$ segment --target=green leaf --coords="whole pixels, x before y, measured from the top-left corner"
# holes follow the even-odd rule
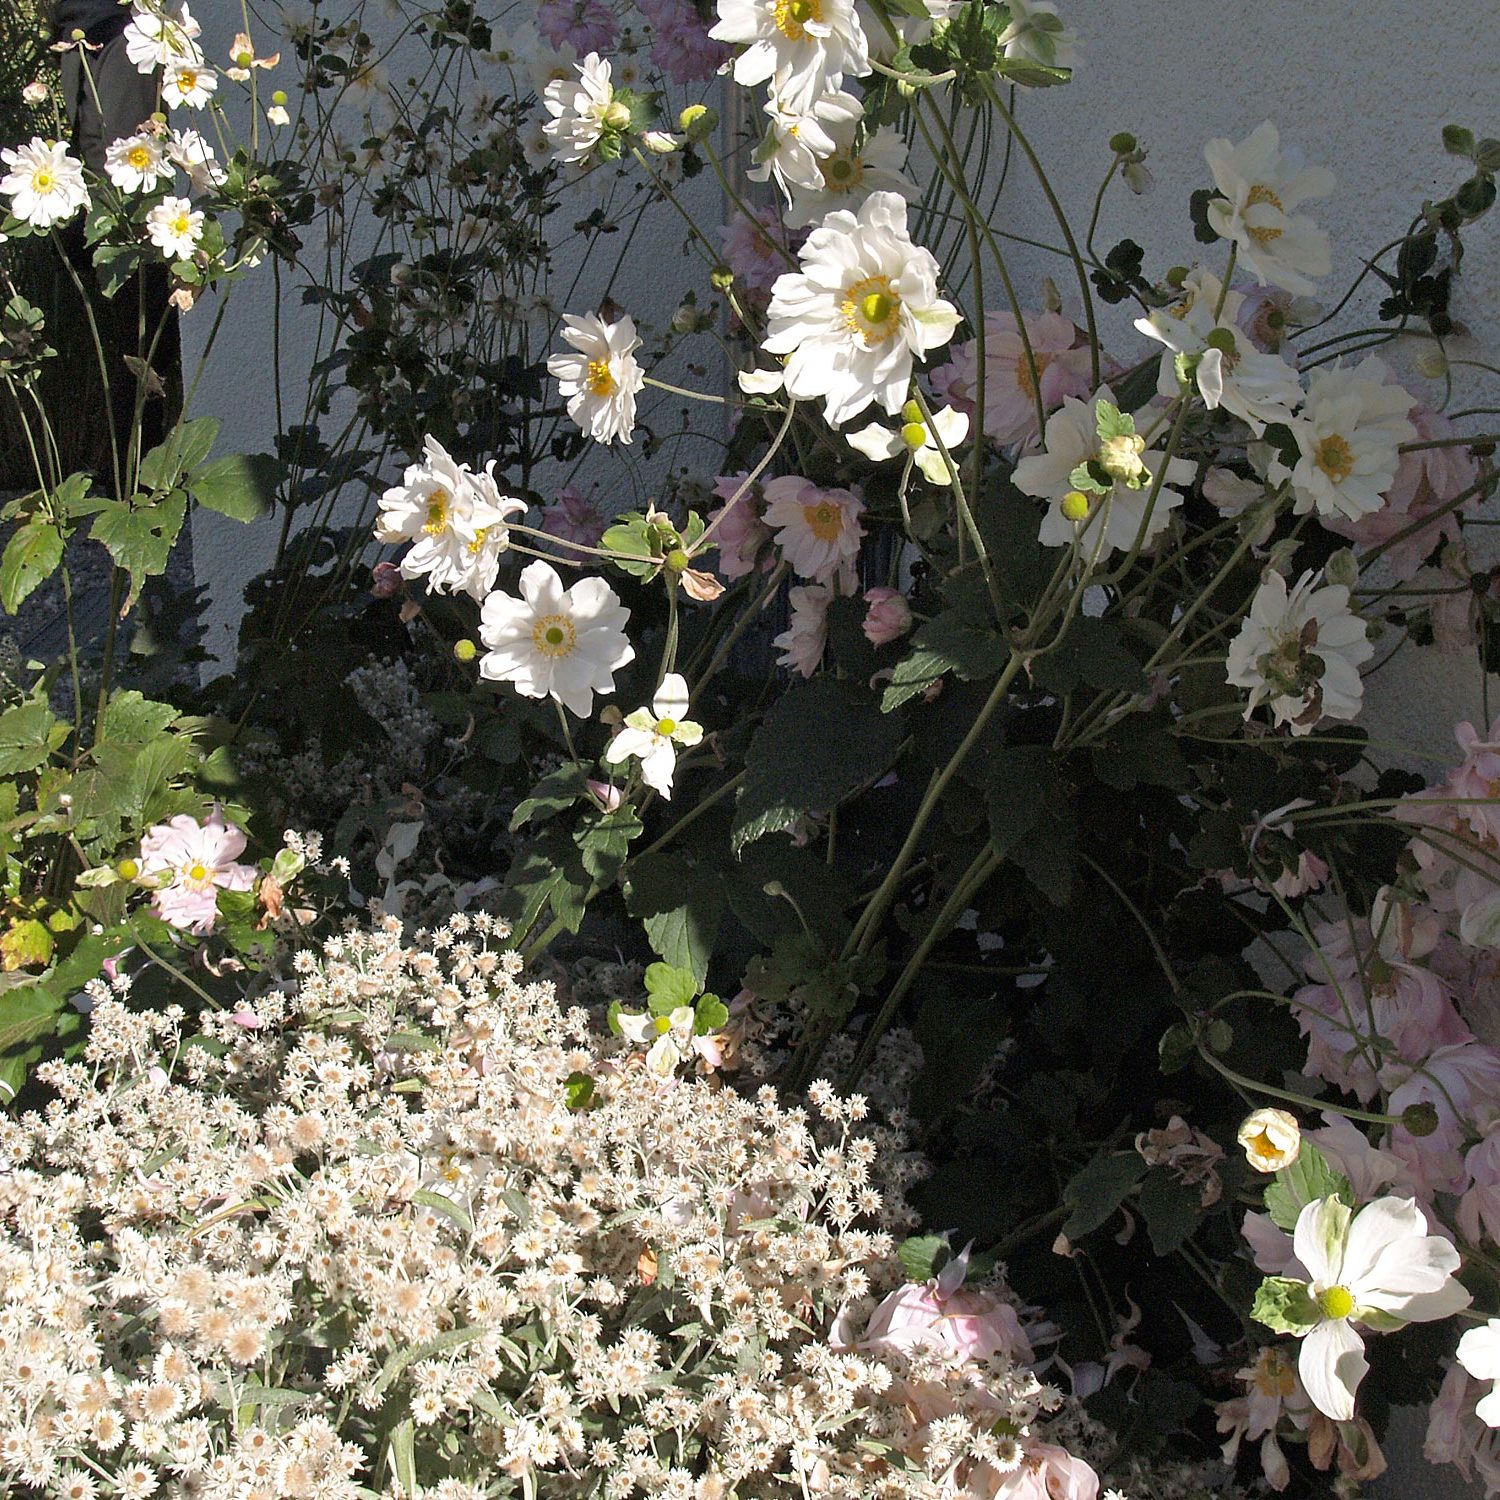
[[[1322,1314],[1306,1283],[1286,1277],[1267,1277],[1262,1282],[1252,1303],[1251,1316],[1274,1332],[1282,1334],[1302,1334],[1322,1320]]]
[[[895,759],[903,737],[902,721],[883,713],[869,691],[859,684],[824,676],[795,684],[772,706],[751,742],[746,755],[746,779],[738,798],[731,837],[736,852],[767,833],[789,830],[804,813],[827,813],[863,786],[879,778]]]
[[[570,1111],[578,1112],[588,1108],[594,1097],[596,1090],[595,1080],[587,1072],[575,1071],[569,1075],[565,1083],[565,1097],[567,1106]]]
[[[1203,1216],[1199,1190],[1184,1183],[1165,1168],[1150,1173],[1141,1186],[1138,1202],[1156,1254],[1162,1256],[1173,1253],[1193,1235]]]
[[[46,763],[52,751],[58,748],[68,737],[69,728],[56,719],[46,700],[34,699],[9,709],[0,715],[0,775],[12,775],[35,771]]]
[[[1054,752],[1046,746],[1004,746],[993,752],[985,763],[986,801],[992,843],[1002,855],[1008,855],[1041,821],[1046,801],[1058,788]]]
[[[9,614],[15,614],[24,600],[55,571],[62,561],[64,546],[60,530],[43,515],[35,515],[18,527],[11,536],[0,559],[0,603]]]
[[[141,461],[139,481],[143,489],[160,495],[175,487],[182,474],[206,462],[218,435],[220,424],[216,418],[204,417],[184,422],[175,427],[162,444],[150,450]]]
[[[697,989],[703,986],[726,904],[723,884],[715,871],[676,855],[659,853],[643,855],[630,862],[625,873],[626,910],[642,921],[650,947],[666,963],[691,973]]]
[[[1064,696],[1083,684],[1103,691],[1136,690],[1145,685],[1139,663],[1123,642],[1119,628],[1114,622],[1100,618],[1081,616],[1074,620],[1055,649],[1035,659],[1031,674],[1038,685],[1059,696]]]
[[[173,489],[157,502],[136,507],[126,502],[110,501],[95,519],[90,534],[107,549],[115,563],[130,574],[130,588],[125,608],[131,608],[147,578],[165,572],[169,555],[186,517],[187,497],[183,490]]]
[[[391,1474],[402,1490],[410,1497],[416,1497],[420,1492],[415,1451],[415,1424],[413,1418],[408,1417],[396,1424],[390,1433],[388,1455]]]
[[[432,1209],[447,1218],[466,1233],[472,1235],[474,1231],[474,1224],[472,1218],[461,1206],[445,1195],[432,1190],[420,1189],[410,1194],[412,1202]]]
[[[694,1033],[701,1036],[718,1032],[728,1025],[730,1014],[729,1009],[719,997],[709,994],[701,997],[696,1006]]]
[[[1136,425],[1133,416],[1123,412],[1111,402],[1102,399],[1096,402],[1095,412],[1097,433],[1102,443],[1115,438],[1134,436],[1136,432]]]
[[[883,695],[881,710],[888,714],[912,698],[926,691],[950,671],[964,681],[995,676],[1009,659],[1010,649],[1006,639],[992,630],[986,630],[967,622],[957,611],[946,611],[920,627],[913,637],[911,653],[896,665],[890,683]]]
[[[242,522],[250,522],[265,514],[272,508],[281,475],[281,465],[270,454],[225,456],[202,466],[191,473],[186,486],[194,500],[211,510]]]
[[[1140,785],[1159,786],[1180,790],[1191,785],[1191,770],[1173,735],[1157,727],[1134,732],[1128,719],[1125,730],[1119,733],[1108,743],[1095,748],[1092,756],[1095,773],[1103,783],[1122,791],[1129,791]]]
[[[922,1284],[937,1275],[940,1264],[950,1258],[951,1252],[947,1239],[940,1236],[922,1236],[906,1239],[897,1250],[898,1257],[910,1281]]]
[[[588,795],[587,785],[587,769],[582,763],[570,761],[549,774],[536,784],[531,793],[517,805],[510,821],[509,829],[513,832],[530,823],[541,823],[554,817]]]
[[[1112,1153],[1096,1157],[1070,1179],[1063,1191],[1064,1204],[1072,1211],[1062,1227],[1062,1234],[1070,1240],[1077,1240],[1107,1222],[1147,1171],[1147,1163],[1134,1151],[1126,1153]]]
[[[1274,1181],[1268,1185],[1265,1194],[1265,1209],[1275,1224],[1290,1234],[1294,1229],[1301,1211],[1308,1203],[1336,1195],[1350,1208],[1356,1201],[1352,1186],[1348,1178],[1333,1167],[1319,1149],[1304,1136],[1296,1161],[1276,1172]]]
[[[116,741],[144,744],[154,740],[171,726],[180,717],[173,705],[147,700],[138,690],[118,691],[111,696],[100,721],[98,737],[99,741]]]
[[[655,962],[646,969],[644,979],[652,1013],[656,1015],[665,1014],[681,1006],[691,1005],[699,993],[700,987],[691,972],[663,962]]]
[[[613,884],[627,858],[630,844],[642,831],[641,820],[633,807],[626,804],[598,818],[575,833],[574,841],[580,852],[583,866],[599,890],[607,889]]]

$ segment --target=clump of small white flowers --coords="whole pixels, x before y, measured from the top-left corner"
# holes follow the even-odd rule
[[[190,260],[196,252],[203,233],[204,213],[194,209],[189,199],[167,196],[147,212],[145,222],[149,241],[170,260]]]
[[[693,1076],[664,1079],[585,1010],[561,1008],[550,985],[527,981],[501,923],[477,913],[408,942],[394,918],[299,955],[296,986],[258,995],[253,1019],[209,1012],[199,1046],[181,1009],[135,1010],[98,985],[84,1057],[42,1070],[57,1097],[45,1114],[0,1122],[0,1471],[9,1495],[190,1494],[213,1500],[273,1494],[351,1500],[401,1483],[409,1493],[464,1500],[509,1488],[562,1497],[744,1493],[793,1500],[810,1489],[844,1500],[926,1496],[994,1473],[997,1422],[1029,1452],[1057,1455],[1042,1419],[1059,1397],[1001,1352],[967,1359],[939,1348],[839,1349],[834,1326],[858,1326],[903,1280],[895,1239],[914,1223],[902,1193],[917,1171],[898,1134],[868,1119],[868,1101],[815,1085],[804,1108]]]
[[[557,380],[570,417],[598,443],[619,442],[628,445],[632,442],[636,411],[636,398],[646,379],[633,354],[641,345],[633,320],[627,316],[608,324],[595,313],[582,317],[565,314],[562,335],[575,352],[553,355],[548,362],[549,373]]]
[[[72,156],[66,144],[34,137],[28,144],[0,150],[0,160],[8,170],[0,182],[0,193],[9,197],[11,215],[40,230],[65,222],[90,204],[81,163]]]
[[[1314,574],[1306,572],[1290,591],[1283,575],[1270,570],[1261,582],[1241,629],[1228,649],[1226,666],[1229,684],[1251,690],[1244,717],[1248,718],[1263,702],[1270,706],[1276,725],[1288,724],[1293,735],[1306,735],[1324,718],[1351,720],[1358,716],[1364,687],[1358,668],[1374,654],[1364,621],[1349,608],[1349,590],[1344,585],[1317,585]]]
[[[676,763],[677,747],[689,748],[700,743],[703,735],[702,726],[687,718],[690,697],[686,681],[679,673],[666,673],[649,706],[638,709],[626,716],[623,729],[613,738],[605,752],[605,759],[613,765],[634,757],[639,760],[642,781],[665,797],[670,799]]]
[[[898,193],[875,192],[854,212],[839,210],[828,215],[799,251],[801,270],[778,277],[772,291],[764,349],[786,357],[785,390],[795,400],[823,398],[828,423],[839,426],[876,402],[893,415],[907,402],[914,360],[949,342],[960,317],[955,307],[938,296],[938,263],[929,250],[912,242],[907,225],[907,203]]]

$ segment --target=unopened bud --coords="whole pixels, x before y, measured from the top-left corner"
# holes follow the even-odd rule
[[[1424,348],[1415,361],[1416,369],[1424,378],[1436,380],[1444,378],[1448,372],[1449,364],[1446,354],[1439,344],[1433,343]]]
[[[468,663],[474,661],[479,653],[475,642],[470,639],[465,638],[457,641],[453,647],[453,653],[456,660],[462,663]]]
[[[678,123],[680,128],[690,141],[703,142],[709,139],[718,126],[719,118],[715,111],[702,103],[687,106],[680,114]]]
[[[1333,553],[1326,562],[1324,570],[1327,580],[1331,583],[1352,589],[1358,584],[1360,573],[1359,565],[1351,548],[1342,548]]]
[[[1067,493],[1061,501],[1062,514],[1069,521],[1077,525],[1088,519],[1092,507],[1088,495],[1081,491],[1074,490]]]
[[[919,402],[914,399],[906,402],[900,412],[904,423],[914,423],[923,421],[922,409]]]
[[[1043,278],[1041,290],[1041,304],[1044,312],[1053,313],[1060,313],[1064,304],[1061,293],[1053,279],[1049,276]]]
[[[725,293],[733,286],[735,279],[735,273],[727,266],[721,265],[715,267],[710,274],[710,282],[714,289]]]
[[[1408,1107],[1403,1113],[1401,1119],[1402,1125],[1410,1135],[1421,1138],[1432,1135],[1438,1128],[1440,1122],[1435,1106],[1427,1102],[1422,1102]]]
[[[134,881],[140,874],[140,865],[133,859],[126,858],[117,863],[116,870],[121,879],[128,881]]]
[[[613,99],[602,112],[601,121],[609,130],[624,131],[631,125],[631,112],[629,106],[619,99]]]
[[[288,97],[285,91],[278,89],[272,93],[272,103],[277,106],[283,107],[287,105],[288,101]]]
[[[1118,157],[1132,153],[1138,149],[1138,142],[1135,136],[1128,132],[1120,132],[1111,136],[1109,143],[1110,148]]]

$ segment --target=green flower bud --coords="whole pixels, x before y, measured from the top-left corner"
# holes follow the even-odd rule
[[[1120,132],[1111,136],[1109,143],[1110,149],[1118,156],[1128,155],[1138,149],[1138,142],[1135,136],[1128,132]]]
[[[468,663],[474,661],[479,653],[476,643],[470,639],[464,638],[454,643],[453,652],[455,659],[461,663]]]

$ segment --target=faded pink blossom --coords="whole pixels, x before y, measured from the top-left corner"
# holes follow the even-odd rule
[[[375,564],[372,570],[372,579],[370,592],[376,599],[389,599],[403,590],[404,581],[398,564],[387,561],[382,561]]]
[[[1266,353],[1278,354],[1296,369],[1297,365],[1297,348],[1288,342],[1288,334],[1295,323],[1293,294],[1278,288],[1248,285],[1235,287],[1234,291],[1243,297],[1236,320],[1238,325],[1256,347]]]
[[[913,627],[913,617],[908,601],[898,589],[878,587],[866,591],[863,597],[868,608],[862,627],[865,636],[873,646],[880,647],[901,638]]]
[[[1399,1125],[1391,1130],[1391,1149],[1407,1163],[1424,1197],[1440,1191],[1464,1193],[1470,1184],[1462,1144],[1475,1130],[1486,1131],[1500,1119],[1500,1053],[1480,1042],[1472,1040],[1442,1047],[1426,1057],[1390,1095],[1388,1102],[1389,1113],[1399,1116],[1415,1105],[1430,1105],[1437,1118],[1437,1130],[1418,1137]]]
[[[857,560],[864,531],[861,520],[865,507],[862,498],[851,490],[839,488],[824,489],[802,476],[792,475],[775,478],[765,485],[765,523],[775,531],[775,540],[789,566],[800,577],[827,584],[839,578],[847,592],[854,587]]]
[[[753,220],[742,213],[734,213],[721,231],[721,241],[725,262],[734,273],[740,288],[757,296],[768,298],[775,282],[793,263],[792,244],[777,208],[773,204],[757,209]]]
[[[1429,1421],[1422,1454],[1430,1464],[1453,1464],[1465,1481],[1472,1482],[1477,1478],[1490,1495],[1500,1491],[1500,1428],[1492,1428],[1475,1414],[1475,1405],[1487,1394],[1488,1383],[1476,1381],[1455,1361],[1450,1367],[1429,1413]]]
[[[554,48],[573,47],[580,56],[593,52],[605,54],[613,49],[619,37],[619,24],[612,11],[599,0],[542,0],[536,15],[537,29]]]
[[[1091,393],[1090,357],[1073,322],[1057,313],[1024,314],[1024,324],[1039,381],[1035,381],[1015,317],[1007,311],[985,315],[984,433],[998,444],[1018,444],[1038,436],[1036,395],[1039,389],[1043,409],[1049,413],[1061,407],[1065,398],[1086,399]],[[979,396],[978,340],[953,346],[949,363],[932,371],[932,385],[939,398],[973,418]]]
[[[585,785],[606,812],[616,811],[623,803],[623,793],[621,788],[598,780],[588,779]]]
[[[1356,1202],[1363,1203],[1381,1195],[1416,1196],[1416,1188],[1402,1159],[1371,1144],[1366,1134],[1345,1116],[1325,1111],[1323,1128],[1305,1132],[1304,1139],[1317,1147],[1330,1164],[1350,1180]]]
[[[606,523],[589,498],[570,485],[559,491],[554,502],[541,510],[541,530],[563,541],[589,547],[598,546],[606,529]]]
[[[652,59],[669,78],[680,84],[704,81],[712,77],[730,55],[730,48],[709,37],[707,27],[689,0],[637,0],[637,7],[652,27]]]
[[[225,823],[221,809],[217,805],[202,823],[183,813],[149,830],[142,841],[139,863],[143,877],[161,882],[152,899],[155,915],[172,926],[200,936],[210,933],[217,919],[217,890],[249,891],[257,876],[254,867],[234,862],[246,847],[246,836],[238,827]]]
[[[748,478],[748,471],[737,474],[718,478],[713,485],[713,494],[726,503],[710,516],[709,522],[714,528],[711,540],[717,545],[719,556],[718,572],[727,580],[732,581],[748,575],[758,567],[763,572],[768,572],[775,565],[771,548],[772,532],[763,520],[764,494],[759,485],[752,485],[736,502],[734,498],[740,492]]]
[[[1471,1184],[1459,1203],[1457,1221],[1462,1234],[1477,1245],[1483,1237],[1500,1244],[1500,1129],[1492,1125],[1487,1135],[1466,1153],[1465,1170]]]
[[[1329,876],[1329,867],[1321,857],[1311,851],[1301,850],[1295,870],[1284,869],[1269,888],[1284,899],[1291,899],[1321,888]]]
[[[981,1490],[984,1500],[1097,1500],[1100,1490],[1099,1476],[1085,1461],[1061,1448],[1046,1444],[1029,1444],[1018,1468],[1005,1474],[994,1475],[998,1482],[993,1485],[985,1484]],[[971,1493],[976,1493],[972,1480],[968,1488]]]
[[[969,1363],[981,1363],[998,1354],[1020,1363],[1029,1363],[1034,1355],[1014,1307],[988,1291],[951,1287],[952,1278],[937,1277],[925,1283],[908,1283],[888,1295],[875,1309],[864,1331],[853,1347],[876,1354],[895,1354],[908,1358],[923,1352]],[[955,1258],[949,1267],[967,1269],[967,1258]]]
[[[788,595],[791,611],[789,628],[773,639],[772,644],[784,653],[777,659],[777,665],[793,668],[809,679],[820,665],[827,643],[827,612],[834,596],[831,589],[823,585],[815,584],[792,588]]]

